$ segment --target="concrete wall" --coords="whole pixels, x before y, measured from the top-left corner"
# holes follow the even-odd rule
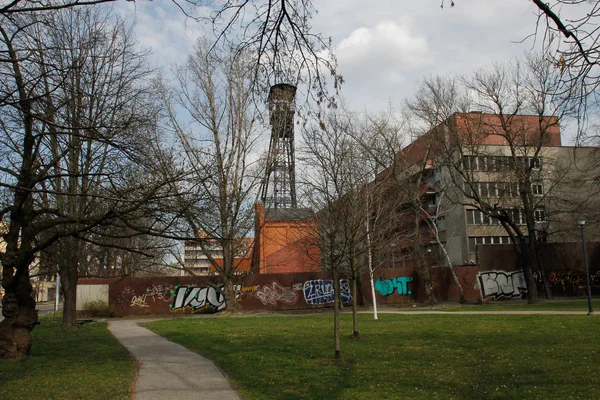
[[[107,304],[109,303],[109,283],[98,283],[96,284],[78,284],[77,288],[76,307],[77,310],[83,310],[86,303],[94,301],[101,301]]]

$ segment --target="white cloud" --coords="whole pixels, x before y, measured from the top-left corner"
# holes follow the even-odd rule
[[[372,28],[362,27],[356,29],[347,37],[340,42],[336,49],[341,74],[350,79],[368,79],[398,83],[404,79],[404,72],[430,64],[432,60],[429,50],[427,40],[422,36],[418,36],[409,31],[408,27],[396,21],[382,21]]]
[[[195,40],[204,34],[203,25],[191,19],[186,19],[182,12],[175,7],[157,2],[147,2],[141,3],[127,2],[125,3],[118,3],[116,11],[124,18],[134,19],[135,23],[135,34],[140,47],[151,51],[150,61],[154,67],[163,67],[167,68],[173,63],[182,63],[192,51]]]

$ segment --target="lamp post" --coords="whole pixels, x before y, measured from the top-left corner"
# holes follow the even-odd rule
[[[580,225],[583,250],[584,262],[585,271],[586,279],[587,292],[588,304],[588,308],[589,310],[588,315],[592,315],[593,313],[592,300],[591,293],[590,278],[588,265],[588,261],[586,245],[584,233],[585,218],[581,217],[578,220],[579,227]]]
[[[432,249],[429,247],[426,249],[427,253],[426,261],[428,266],[430,282],[430,296],[431,308],[433,309],[434,304],[433,291],[433,281],[431,263],[430,257]]]

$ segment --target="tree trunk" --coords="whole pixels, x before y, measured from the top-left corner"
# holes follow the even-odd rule
[[[233,281],[224,278],[223,289],[223,293],[227,306],[227,311],[234,313],[240,312],[241,308],[237,296],[237,292],[235,289],[235,285]]]
[[[546,274],[540,260],[539,253],[539,244],[538,246],[536,242],[535,249],[535,263],[539,272],[544,294],[546,299],[551,299],[552,295],[546,275]]]
[[[353,326],[353,337],[358,339],[359,335],[357,316],[357,301],[358,303],[357,296],[357,280],[355,275],[352,280],[352,293],[353,299],[352,304]]]
[[[358,303],[359,305],[364,307],[366,305],[366,301],[365,294],[363,290],[363,284],[362,277],[360,273],[358,273],[357,276],[357,291],[359,294],[359,298],[360,302]]]
[[[531,304],[537,303],[539,300],[537,291],[537,287],[534,276],[529,265],[528,264],[527,269],[523,268],[524,273],[527,284],[528,289],[527,294],[528,303]]]
[[[334,296],[334,339],[335,359],[341,359],[340,338],[340,316],[339,305],[340,301],[338,295],[340,291],[339,274],[335,268],[332,272],[333,274]]]
[[[531,255],[528,248],[529,244],[525,243],[521,245],[523,248],[521,254],[521,263],[524,276],[526,282],[527,292],[527,299],[529,304],[533,304],[538,302],[538,298],[537,287],[533,273],[531,259]]]
[[[0,358],[16,360],[26,358],[29,354],[32,343],[31,331],[38,322],[38,318],[35,301],[31,294],[33,289],[29,277],[28,268],[14,268],[12,266],[3,266],[3,285],[5,292],[2,302],[2,313],[5,319],[0,322]],[[23,273],[12,275],[15,269]]]
[[[425,295],[426,297],[425,302],[431,303],[435,303],[435,298],[433,292],[433,277],[431,272],[431,268],[428,263],[429,261],[424,262],[420,262],[420,269],[423,279],[424,284],[425,282]]]
[[[76,325],[76,297],[78,277],[77,262],[72,260],[65,260],[66,263],[64,267],[63,266],[59,267],[59,271],[63,296],[63,306],[62,329],[67,330],[73,329]]]

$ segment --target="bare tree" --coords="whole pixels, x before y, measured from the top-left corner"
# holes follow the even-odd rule
[[[600,31],[597,26],[600,19],[600,1],[594,0],[531,0],[538,12],[536,25],[532,27],[532,34],[523,40],[534,38],[533,44],[546,60],[552,64],[559,78],[554,88],[553,96],[574,101],[574,115],[577,126],[577,139],[579,143],[598,139],[598,122],[596,116],[599,104],[597,93],[600,82]],[[451,8],[455,5],[455,1],[449,1]],[[441,0],[442,8],[448,1]]]
[[[4,77],[1,88],[0,116],[2,121],[0,135],[2,150],[7,157],[2,160],[2,179],[0,185],[4,193],[1,214],[9,229],[4,236],[6,250],[2,257],[2,284],[6,294],[3,299],[3,314],[5,318],[0,324],[0,356],[7,358],[21,358],[28,354],[31,343],[30,333],[37,321],[29,274],[29,268],[39,253],[52,248],[61,255],[59,269],[65,284],[65,327],[73,327],[75,315],[75,291],[81,245],[91,232],[98,232],[115,221],[123,220],[140,212],[146,200],[161,190],[161,186],[142,178],[142,170],[148,158],[143,155],[142,138],[151,122],[144,79],[148,72],[143,67],[143,55],[134,51],[130,36],[124,25],[99,16],[101,10],[55,13],[43,15],[21,13],[4,21],[0,28],[2,51],[5,56],[0,63],[0,72]]]
[[[386,148],[394,139],[382,133],[385,129],[382,124],[375,127],[376,123],[340,107],[323,113],[318,121],[304,130],[305,147],[302,151],[303,161],[306,166],[301,182],[311,207],[317,210],[316,216],[318,226],[314,233],[320,245],[321,264],[323,269],[332,273],[336,286],[340,276],[347,276],[351,283],[353,326],[353,337],[359,337],[357,310],[360,296],[358,291],[362,275],[372,263],[374,253],[381,257],[382,251],[393,237],[395,220],[389,211],[398,204],[375,178],[377,168],[381,165]],[[337,339],[339,333],[336,313],[333,322]],[[339,340],[336,340],[336,356],[339,352]]]
[[[302,161],[309,167],[310,171],[305,170],[299,180],[305,192],[305,200],[313,209],[317,210],[316,217],[317,222],[313,235],[319,244],[321,267],[332,274],[334,290],[334,350],[336,359],[341,358],[339,311],[340,307],[340,280],[343,268],[347,265],[349,249],[352,244],[348,239],[347,225],[343,221],[348,212],[355,211],[347,209],[343,201],[349,199],[344,197],[355,189],[348,175],[349,162],[356,151],[347,130],[349,120],[345,114],[332,112],[319,123],[306,127],[303,133],[305,148],[300,151]]]
[[[516,62],[502,66],[496,66],[492,71],[481,70],[462,80],[471,101],[464,101],[465,97],[460,95],[453,81],[427,81],[414,104],[423,105],[414,108],[434,126],[425,136],[435,141],[436,148],[430,159],[440,168],[447,168],[446,178],[453,189],[445,192],[451,202],[474,207],[475,218],[480,221],[479,213],[484,216],[483,224],[500,224],[511,238],[527,283],[529,302],[537,302],[537,290],[533,274],[536,268],[537,236],[539,232],[536,221],[545,218],[545,198],[556,182],[548,183],[542,161],[546,154],[547,146],[559,146],[558,124],[570,109],[560,96],[554,97],[554,87],[557,83],[555,72],[550,64],[542,60],[530,59],[525,62]],[[438,119],[436,111],[426,112],[427,98],[447,98],[446,103],[467,106],[481,111],[471,114],[467,108],[460,113]]]
[[[232,278],[239,273],[240,261],[250,249],[243,244],[253,228],[254,218],[254,206],[261,177],[258,160],[257,140],[260,132],[259,114],[252,100],[252,83],[254,78],[245,54],[232,51],[220,53],[210,51],[210,46],[206,41],[198,40],[194,53],[190,55],[186,64],[176,69],[176,87],[169,93],[165,93],[165,107],[168,111],[168,124],[180,149],[178,156],[186,175],[185,180],[171,188],[177,195],[178,203],[176,207],[186,226],[187,240],[196,240],[220,277],[224,286],[224,293],[231,311],[238,309]],[[216,242],[222,251],[222,262],[215,260],[205,239]],[[170,160],[164,160],[166,168],[171,169]]]
[[[307,95],[315,98],[318,103],[329,104],[335,103],[335,96],[344,78],[336,73],[337,66],[330,39],[312,31],[311,20],[316,11],[311,0],[281,0],[265,2],[257,1],[248,1],[240,2],[228,0],[210,17],[217,39],[217,43],[223,42],[249,54],[255,55],[251,65],[254,76],[253,82],[257,85],[258,93],[260,97],[271,84],[286,82],[298,86],[304,85],[308,88]]]

